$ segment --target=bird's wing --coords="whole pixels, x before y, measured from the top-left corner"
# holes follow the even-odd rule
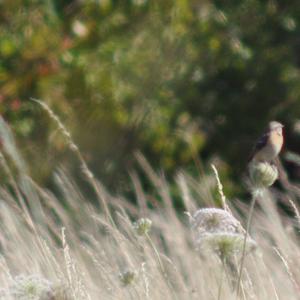
[[[256,143],[252,151],[248,161],[251,161],[256,153],[262,149],[263,148],[264,148],[268,141],[270,134],[268,133],[266,133],[261,136],[261,137]]]

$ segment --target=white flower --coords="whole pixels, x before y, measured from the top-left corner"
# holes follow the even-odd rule
[[[147,234],[150,230],[152,225],[152,221],[150,219],[146,218],[141,218],[136,222],[134,223],[134,227],[136,231],[139,235],[143,235]]]
[[[211,208],[203,208],[205,209],[200,209],[193,215],[191,226],[193,233],[196,246],[199,251],[203,254],[213,251],[223,258],[227,258],[235,254],[242,252],[245,235],[245,231],[239,221],[231,214],[223,209]],[[256,244],[252,238],[248,236],[246,243],[246,251],[248,252],[254,249]]]
[[[30,275],[28,276],[22,275],[15,277],[13,284],[10,287],[8,293],[13,299],[22,300],[38,300],[51,299],[53,294],[52,287],[52,283],[46,279],[41,277],[37,275]]]
[[[216,233],[211,233],[201,236],[197,242],[199,250],[205,252],[213,251],[221,257],[226,258],[233,256],[235,254],[241,254],[243,250],[244,241],[245,237],[243,234],[239,234],[226,232],[214,232]],[[248,236],[246,243],[246,253],[250,252],[256,248],[256,242],[252,238]]]
[[[243,229],[239,221],[233,217],[230,213],[222,209],[214,208],[204,208],[196,211],[192,219],[192,230],[198,235],[209,233],[214,233],[217,231],[223,232],[238,233],[242,233]]]

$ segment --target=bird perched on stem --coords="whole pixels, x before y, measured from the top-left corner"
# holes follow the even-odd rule
[[[276,121],[271,121],[269,124],[267,129],[260,139],[258,140],[250,157],[248,162],[273,162],[280,152],[282,148],[283,144],[283,132],[282,128],[285,127],[280,123]]]

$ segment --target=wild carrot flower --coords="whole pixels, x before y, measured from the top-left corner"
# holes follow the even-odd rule
[[[262,188],[266,187],[265,188],[270,186],[274,184],[274,183],[278,177],[278,170],[275,165],[273,165],[267,162],[254,162],[249,165],[250,178],[254,187]]]
[[[136,278],[136,274],[137,275],[135,271],[128,270],[126,271],[125,271],[119,274],[119,276],[120,280],[123,285],[123,286],[127,286],[133,283]]]
[[[196,211],[192,219],[192,227],[193,231],[200,235],[210,233],[221,232],[240,233],[244,231],[239,221],[233,217],[230,213],[222,209],[214,208],[204,208]]]
[[[54,294],[52,289],[53,285],[50,281],[37,275],[30,275],[28,276],[22,275],[15,277],[14,281],[9,290],[7,294],[14,299],[23,300],[44,300],[53,299]]]
[[[242,252],[245,231],[239,221],[233,217],[230,213],[222,209],[212,208],[203,208],[205,209],[200,209],[193,215],[191,227],[194,235],[194,240],[198,250],[203,254],[209,251],[213,251],[223,258],[227,258],[235,254]],[[249,251],[255,248],[256,242],[248,236],[247,241],[247,250]]]
[[[138,235],[146,235],[150,230],[152,225],[152,221],[150,219],[146,218],[142,218],[140,219],[134,223],[134,227]]]
[[[203,236],[200,242],[200,246],[202,247],[203,251],[212,250],[222,258],[228,258],[235,254],[242,253],[244,240],[244,235],[226,232],[220,233],[214,233]],[[251,252],[256,247],[256,243],[252,238],[248,237],[246,245],[246,252]]]

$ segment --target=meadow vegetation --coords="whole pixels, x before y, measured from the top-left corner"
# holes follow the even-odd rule
[[[300,293],[299,203],[300,91],[299,28],[300,20],[300,1],[257,0],[230,1],[208,0],[48,0],[2,0],[0,4],[0,300],[175,299],[297,300]],[[278,168],[264,162],[250,166],[250,178],[245,176],[247,165],[246,158],[254,141],[270,120],[278,120],[285,125],[285,143],[280,158],[283,165]]]
[[[1,120],[1,138],[2,142],[1,167],[8,179],[8,184],[0,188],[0,273],[1,299],[44,299],[48,300],[77,299],[263,299],[299,299],[299,284],[300,276],[299,259],[300,253],[298,233],[300,224],[300,216],[295,203],[290,199],[293,215],[289,217],[279,212],[276,204],[277,194],[273,189],[261,188],[253,196],[256,201],[247,240],[245,236],[246,221],[249,215],[249,206],[240,200],[228,201],[225,197],[220,179],[215,167],[208,173],[194,179],[182,170],[176,176],[176,184],[180,192],[183,210],[175,210],[170,193],[170,187],[164,176],[156,173],[142,155],[136,155],[140,168],[153,187],[152,195],[145,192],[137,174],[131,174],[132,187],[136,199],[127,199],[121,195],[111,195],[95,177],[81,158],[79,150],[73,143],[71,136],[58,119],[53,118],[64,136],[68,139],[70,152],[79,158],[82,174],[96,195],[97,203],[92,203],[65,169],[58,169],[54,174],[56,193],[40,186],[28,175],[25,161],[20,156],[9,127]],[[239,273],[242,259],[244,272]],[[243,250],[243,241],[248,242]],[[213,192],[217,186],[219,194]]]

